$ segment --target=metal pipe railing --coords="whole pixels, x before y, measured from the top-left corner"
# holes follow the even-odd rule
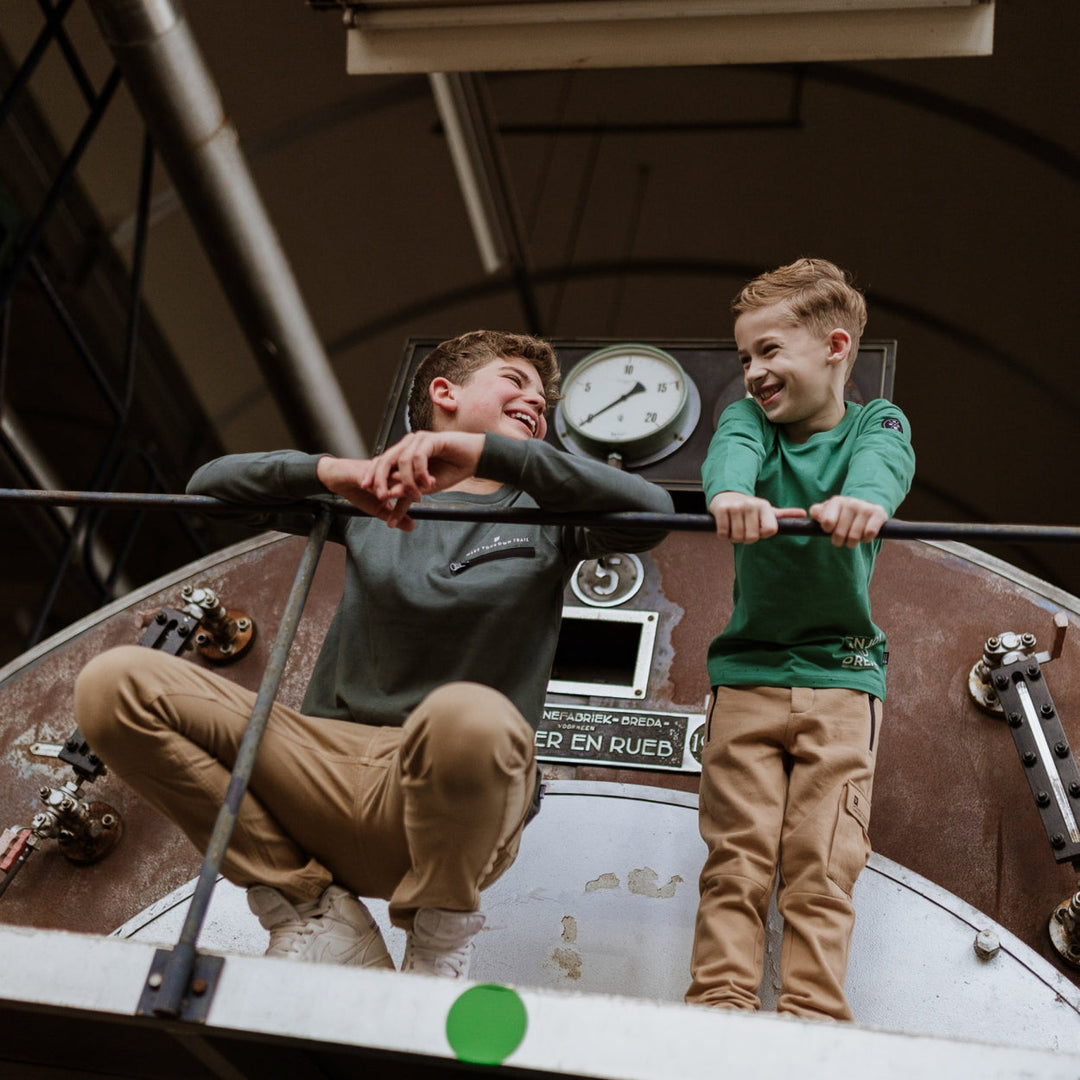
[[[315,513],[322,507],[347,516],[365,516],[364,512],[336,496],[283,504],[237,504],[206,496],[146,493],[91,492],[0,488],[0,502],[58,505],[126,505],[227,517]],[[418,503],[408,511],[415,520],[461,521],[518,524],[549,524],[712,532],[716,526],[709,513],[601,512],[557,513],[540,509],[500,509],[466,506],[437,506]],[[880,535],[886,539],[923,539],[1010,543],[1080,543],[1080,526],[1055,525],[903,521],[894,518],[883,525]],[[825,535],[816,523],[805,519],[779,519],[780,534]]]
[[[265,731],[296,630],[329,529],[332,515],[327,508],[318,508],[316,515],[257,694],[253,710],[240,746],[223,803],[217,818],[177,945],[172,950],[161,975],[152,1010],[157,1015],[175,1017],[180,1015],[183,1000],[188,993],[196,959],[196,943],[253,768],[258,747]]]

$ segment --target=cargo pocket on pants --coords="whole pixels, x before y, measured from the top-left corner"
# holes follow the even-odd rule
[[[850,780],[844,785],[838,805],[827,870],[828,877],[850,897],[856,880],[868,860],[871,849],[868,833],[870,810],[870,799]]]

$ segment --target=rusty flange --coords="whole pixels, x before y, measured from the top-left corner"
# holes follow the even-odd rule
[[[121,839],[124,831],[122,819],[117,811],[107,803],[98,801],[88,804],[89,816],[86,823],[86,828],[77,835],[62,833],[58,839],[59,848],[64,856],[73,863],[87,865],[100,861],[114,849]]]

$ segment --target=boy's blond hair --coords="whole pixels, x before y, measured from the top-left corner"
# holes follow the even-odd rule
[[[853,365],[867,320],[867,310],[864,296],[853,284],[849,274],[830,261],[816,258],[802,258],[797,261],[761,275],[744,285],[732,302],[731,309],[736,318],[741,314],[776,304],[783,304],[788,310],[794,323],[803,325],[823,337],[836,327],[841,327],[850,334],[852,343],[847,362],[847,371]]]
[[[408,409],[409,426],[413,430],[432,430],[434,413],[429,390],[432,380],[441,377],[462,386],[472,374],[493,360],[517,358],[526,360],[535,367],[543,386],[548,409],[552,409],[559,398],[560,369],[553,348],[546,341],[527,335],[498,331],[476,330],[443,342],[424,358],[416,370],[410,390]]]

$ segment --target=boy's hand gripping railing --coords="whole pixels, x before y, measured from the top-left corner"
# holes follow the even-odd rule
[[[136,1013],[205,1020],[224,959],[216,956],[203,956],[196,953],[195,944],[208,909],[210,899],[251,775],[258,746],[263,736],[297,627],[332,519],[332,512],[326,507],[318,508],[253,707],[221,809],[217,819],[177,946],[156,952]]]

